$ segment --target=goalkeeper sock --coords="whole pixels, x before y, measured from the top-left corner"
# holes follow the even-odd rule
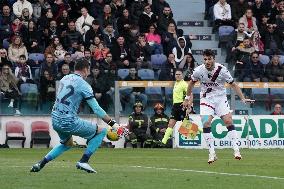
[[[168,127],[166,130],[166,131],[162,140],[162,143],[165,144],[166,144],[168,140],[171,136],[173,132],[173,128]]]
[[[211,132],[211,127],[206,127],[208,128],[203,128],[203,135],[205,139],[207,145],[209,149],[209,153],[212,154],[216,153],[215,152],[214,145],[214,140],[213,136]]]
[[[105,129],[102,129],[102,131],[90,140],[89,141],[87,147],[87,148],[84,153],[81,159],[80,160],[81,163],[87,163],[89,160],[92,154],[95,153],[95,152],[101,144],[103,139],[106,135],[107,133],[107,129],[103,128]]]
[[[50,161],[56,158],[64,152],[70,149],[72,147],[67,146],[63,144],[58,144],[60,145],[55,146],[45,157],[44,159],[46,160],[43,160],[45,164]]]
[[[227,127],[228,131],[228,136],[232,143],[232,148],[233,146],[234,151],[239,151],[239,148],[237,144],[238,140],[237,134],[235,129],[234,125],[231,125]]]

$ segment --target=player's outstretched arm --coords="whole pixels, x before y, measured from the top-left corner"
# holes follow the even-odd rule
[[[243,94],[239,86],[234,82],[231,84],[230,84],[234,91],[235,91],[242,101],[242,102],[246,104],[247,103],[253,103],[256,101],[251,99],[246,99]]]
[[[183,103],[182,104],[183,108],[191,108],[193,101],[193,97],[192,90],[195,84],[195,82],[191,80],[188,82],[188,84],[186,96]]]

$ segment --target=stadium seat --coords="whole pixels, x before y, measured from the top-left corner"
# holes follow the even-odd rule
[[[143,80],[154,80],[155,76],[154,78],[154,71],[150,69],[141,69],[139,70],[138,71],[138,76]]]
[[[270,61],[270,60],[269,56],[265,55],[261,55],[259,56],[259,60],[263,65],[267,65]]]
[[[118,69],[118,75],[121,79],[125,79],[125,77],[129,75],[129,69]]]
[[[3,48],[5,48],[7,50],[8,49],[10,44],[8,40],[10,39],[3,39]]]
[[[161,69],[167,60],[167,57],[163,54],[153,54],[155,55],[151,55],[151,64],[153,69]]]
[[[155,102],[155,103],[159,102],[163,102],[163,99],[161,87],[146,87],[145,89],[145,93],[148,97],[148,102]]]
[[[219,43],[225,43],[229,41],[230,39],[230,35],[234,30],[235,29],[231,26],[220,26],[218,30],[219,39]]]
[[[6,139],[5,144],[8,145],[8,140],[21,140],[22,142],[22,148],[24,148],[24,144],[26,140],[26,138],[24,134],[24,124],[22,122],[16,121],[10,121],[6,123]]]
[[[32,148],[34,144],[46,144],[48,149],[49,147],[51,138],[49,132],[49,124],[47,122],[43,121],[34,121],[33,123],[32,121],[31,128],[32,132],[31,133],[31,138],[30,147]]]
[[[282,65],[284,62],[284,56],[283,55],[279,55],[280,58],[279,59],[280,64]]]
[[[29,57],[27,57],[31,60],[36,61],[44,61],[45,58],[44,54],[40,53],[33,53],[29,54]]]
[[[20,89],[22,96],[21,94],[20,107],[21,109],[23,102],[28,102],[26,103],[30,106],[31,105],[37,109],[38,102],[39,96],[38,88],[36,84],[28,83],[24,83],[20,85]]]

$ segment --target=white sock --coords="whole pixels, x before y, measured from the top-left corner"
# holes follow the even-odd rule
[[[209,149],[209,153],[211,154],[215,153],[214,144],[214,139],[212,133],[211,132],[209,133],[203,133],[203,138],[204,136],[207,145]]]
[[[238,140],[237,134],[236,130],[231,130],[233,131],[228,131],[228,136],[232,143],[232,146],[234,151],[239,151],[239,148],[237,144]]]

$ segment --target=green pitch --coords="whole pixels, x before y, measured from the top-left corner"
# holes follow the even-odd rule
[[[47,149],[0,149],[0,189],[74,189],[78,188],[83,189],[179,189],[183,188],[206,189],[215,188],[220,189],[224,188],[229,189],[284,189],[284,150],[279,149],[271,150],[242,150],[243,160],[239,161],[233,159],[232,150],[228,149],[224,150],[217,150],[218,161],[211,165],[207,164],[208,155],[206,150],[162,149],[110,149],[104,148],[98,150],[98,153],[91,160],[91,165],[99,172],[96,174],[88,174],[75,168],[75,163],[81,156],[83,149],[74,149],[62,155],[61,157],[50,163],[39,173],[29,173],[30,167],[42,157],[47,151]]]

